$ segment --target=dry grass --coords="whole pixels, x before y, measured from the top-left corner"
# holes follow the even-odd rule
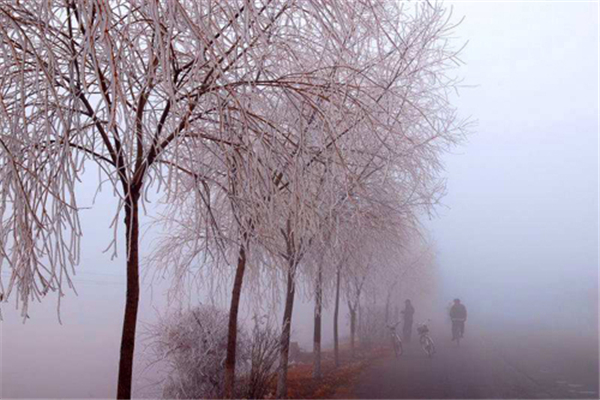
[[[362,370],[376,360],[386,357],[389,353],[389,349],[377,348],[367,351],[359,351],[353,359],[349,346],[343,346],[340,350],[340,367],[335,368],[333,350],[323,351],[322,356],[322,379],[313,379],[312,353],[304,353],[302,358],[304,362],[290,366],[288,373],[288,399],[315,399],[338,398],[352,398],[353,388]],[[277,386],[274,381],[273,387]]]

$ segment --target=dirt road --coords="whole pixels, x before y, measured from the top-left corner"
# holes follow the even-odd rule
[[[591,342],[553,340],[547,336],[525,335],[513,338],[510,343],[506,340],[492,340],[483,333],[474,333],[463,340],[459,349],[445,335],[434,336],[437,352],[431,359],[427,358],[418,345],[418,337],[405,347],[405,352],[399,359],[389,358],[381,361],[363,372],[355,389],[355,395],[359,398],[458,398],[468,399],[509,398],[598,398],[598,344]]]

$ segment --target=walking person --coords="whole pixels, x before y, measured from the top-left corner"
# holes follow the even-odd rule
[[[403,314],[404,325],[403,323],[403,338],[406,343],[409,343],[410,341],[412,331],[413,317],[415,310],[408,298],[405,302],[405,307],[403,311],[400,312]]]

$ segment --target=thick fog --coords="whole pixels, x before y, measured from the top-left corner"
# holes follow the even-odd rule
[[[447,194],[435,217],[423,219],[436,247],[436,293],[415,298],[416,320],[432,319],[441,339],[450,331],[445,319],[446,304],[459,296],[469,309],[469,328],[496,332],[498,338],[537,330],[585,344],[588,351],[597,352],[598,322],[598,5],[594,3],[454,3],[454,19],[466,18],[457,29],[457,43],[469,41],[460,58],[467,64],[457,70],[465,85],[455,99],[461,116],[470,116],[475,123],[467,141],[446,157]],[[74,280],[78,295],[69,290],[61,300],[61,326],[57,317],[57,304],[54,296],[32,306],[26,324],[12,303],[2,303],[0,366],[2,397],[115,397],[122,316],[125,298],[124,251],[122,240],[116,260],[103,251],[112,239],[111,221],[116,204],[108,186],[98,195],[94,205],[95,182],[86,181],[79,186],[80,205],[92,208],[81,213],[84,234],[81,263]],[[141,300],[140,330],[156,319],[157,313],[167,313],[165,293],[169,282],[157,281],[151,288],[147,277]],[[313,304],[300,299],[294,315],[293,340],[309,351],[311,347]],[[139,343],[134,374],[135,394],[144,395],[156,372],[144,369],[144,346]],[[324,347],[331,346],[331,306],[324,315]],[[341,321],[343,335],[348,335],[347,308],[342,304]],[[150,229],[142,238],[142,247],[151,245],[155,235]],[[189,304],[209,300],[205,292],[189,298]],[[223,297],[216,304],[227,304]],[[87,173],[93,181],[94,170]]]
[[[447,297],[459,296],[487,322],[491,319],[564,328],[595,335],[597,330],[598,260],[598,130],[597,25],[596,4],[542,3],[505,4],[457,5],[456,12],[467,16],[460,33],[470,41],[464,55],[466,84],[480,85],[475,88],[463,90],[458,102],[462,111],[469,111],[479,122],[467,146],[447,158],[448,196],[444,199],[449,208],[440,210],[440,217],[432,221],[430,226],[437,240],[440,267]]]

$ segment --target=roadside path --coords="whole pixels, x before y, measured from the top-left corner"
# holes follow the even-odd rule
[[[387,358],[367,369],[360,375],[354,393],[357,398],[398,398],[409,399],[428,398],[432,399],[451,398],[473,399],[506,398],[598,398],[598,357],[592,353],[587,357],[558,354],[551,348],[538,346],[533,342],[527,346],[500,346],[479,333],[470,337],[465,337],[458,349],[447,337],[435,337],[437,352],[431,359],[427,358],[418,344],[418,338],[413,338],[413,342],[405,346],[405,352],[399,359]]]

